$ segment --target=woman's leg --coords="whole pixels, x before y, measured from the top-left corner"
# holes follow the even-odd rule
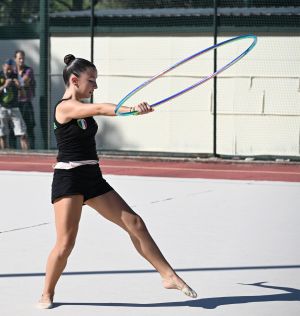
[[[1,136],[0,139],[0,149],[6,149],[6,138],[5,140],[6,137],[5,136]]]
[[[20,138],[20,145],[22,150],[27,150],[29,149],[29,145],[27,137],[27,135],[23,135],[19,136]]]
[[[70,196],[59,199],[54,203],[55,221],[57,237],[55,245],[49,255],[46,267],[46,272],[44,288],[42,297],[40,301],[43,303],[52,302],[56,285],[67,263],[67,260],[74,246],[78,230],[78,228],[82,210],[83,196],[79,195],[73,195],[75,196]]]
[[[119,195],[114,191],[110,191],[110,192],[86,201],[85,203],[94,209],[107,219],[123,228],[129,235],[137,251],[147,260],[148,260],[161,275],[164,287],[170,289],[178,289],[183,291],[187,296],[195,297],[198,295],[192,290],[186,284],[176,273],[164,257],[148,231],[146,226],[141,217],[135,213]]]

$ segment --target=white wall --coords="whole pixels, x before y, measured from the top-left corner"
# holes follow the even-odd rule
[[[218,151],[226,154],[249,155],[286,155],[299,156],[300,126],[300,37],[286,36],[258,36],[258,44],[243,61],[228,70],[218,81],[218,108],[219,112],[218,121]],[[226,38],[219,38],[220,42]]]
[[[300,120],[300,37],[292,36],[258,36],[257,46],[243,59],[218,77],[218,153],[233,155],[288,155],[299,156]],[[99,149],[112,149],[173,152],[187,152],[211,153],[213,144],[213,127],[212,104],[213,80],[170,102],[157,107],[153,114],[135,117],[97,118],[100,127],[97,142]],[[174,63],[213,44],[213,37],[200,37],[193,34],[182,36],[175,34],[163,36],[140,36],[130,35],[100,36],[95,38],[95,63],[99,70],[98,89],[95,94],[95,102],[117,102],[135,87]],[[139,92],[126,104],[131,105],[142,100],[152,103],[192,84],[202,77],[211,73],[213,66],[213,53],[210,52],[179,68],[168,76],[155,82]],[[77,56],[89,59],[90,53],[90,39],[86,37],[51,37],[52,106],[63,94],[63,85],[61,77],[64,55],[71,53]],[[218,51],[218,65],[222,66],[238,55],[249,45],[251,41],[245,40],[222,47]],[[227,38],[219,37],[219,42]]]

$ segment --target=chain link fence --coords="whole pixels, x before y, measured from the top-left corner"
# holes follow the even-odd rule
[[[213,44],[241,34],[255,34],[258,38],[257,46],[245,58],[213,80],[170,102],[156,108],[155,113],[142,117],[115,118],[97,117],[99,129],[97,136],[97,147],[100,153],[196,157],[209,157],[213,156],[264,159],[284,158],[299,161],[300,154],[300,1],[285,0],[263,1],[252,0],[158,1],[33,0],[8,0],[0,2],[0,61],[3,66],[11,59],[13,69],[20,84],[14,103],[4,104],[5,97],[3,90],[0,97],[3,116],[6,108],[18,106],[27,126],[28,145],[31,151],[57,150],[52,128],[53,107],[62,96],[64,89],[62,78],[63,56],[69,53],[94,61],[98,69],[98,86],[93,98],[94,102],[117,102],[131,90],[149,78],[178,61]],[[139,92],[130,102],[134,103],[142,99],[152,103],[192,84],[211,73],[238,55],[250,43],[246,41],[238,44],[231,44],[201,56],[163,77]],[[25,146],[19,136],[15,137],[14,122],[10,121],[7,129],[1,129],[2,150],[22,150]],[[31,78],[26,80],[24,65],[31,69]],[[6,76],[3,69],[0,87],[5,84]],[[19,60],[20,50],[23,57],[23,65]]]

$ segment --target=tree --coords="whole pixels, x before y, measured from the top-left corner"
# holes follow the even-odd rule
[[[13,25],[23,23],[30,23],[35,20],[39,13],[40,0],[2,0],[0,3],[0,25]],[[90,8],[90,0],[49,0],[50,12],[69,11],[78,11]]]
[[[56,11],[54,12],[63,11],[69,11],[67,10],[74,11],[79,11],[85,9],[89,7],[89,0],[54,0],[50,1],[50,7],[51,11]]]
[[[183,8],[202,7],[213,7],[213,0],[139,0],[94,0],[95,5],[95,9],[111,8],[174,8],[179,7]],[[0,0],[0,25],[11,25],[23,23],[30,23],[38,17],[39,12],[40,0]],[[218,3],[220,7],[228,6],[231,7],[235,6],[239,7],[248,6],[288,6],[299,6],[299,0],[270,0],[266,1],[256,0],[235,0],[227,1],[219,0]],[[91,0],[49,0],[50,12],[73,11],[77,11],[89,9],[91,5]]]
[[[23,23],[30,23],[39,10],[39,0],[25,0],[21,1],[17,0],[4,0],[0,2],[0,20],[2,25],[9,25]]]

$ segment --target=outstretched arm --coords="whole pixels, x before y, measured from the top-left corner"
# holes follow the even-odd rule
[[[63,123],[72,119],[77,119],[92,116],[102,115],[105,116],[116,116],[115,112],[116,104],[110,103],[83,103],[72,99],[58,105],[56,113],[56,117],[59,122]],[[123,106],[119,109],[121,113],[126,113],[135,111],[141,114],[146,114],[153,111],[149,104],[144,102],[132,107]]]
[[[141,114],[146,114],[153,111],[153,107],[152,109],[147,102],[143,102],[135,106],[129,107],[125,106],[121,106],[119,110],[120,113],[139,112],[137,113]],[[101,104],[97,104],[102,107],[102,113],[98,115],[114,116],[117,114],[115,114],[115,110],[117,105],[115,104],[107,103],[103,103]]]

